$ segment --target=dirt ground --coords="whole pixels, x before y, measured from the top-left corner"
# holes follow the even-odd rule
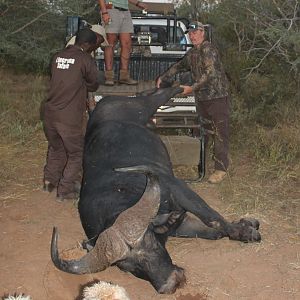
[[[0,297],[5,294],[22,293],[32,296],[32,300],[73,300],[79,295],[81,286],[96,279],[115,283],[125,288],[132,300],[158,299],[162,300],[239,299],[300,299],[300,236],[289,223],[282,220],[278,222],[275,213],[267,212],[263,215],[251,215],[261,221],[262,243],[246,244],[225,239],[217,241],[172,238],[167,242],[167,247],[175,264],[184,268],[186,272],[187,284],[172,295],[159,295],[148,282],[139,279],[130,274],[126,274],[113,266],[100,273],[89,275],[73,275],[64,273],[56,269],[51,262],[49,251],[53,225],[58,226],[60,234],[59,249],[74,249],[84,238],[75,203],[71,202],[59,203],[55,201],[55,195],[40,191],[45,145],[41,145],[40,149],[27,153],[20,154],[20,179],[10,184],[1,192],[0,207],[1,242],[0,255]],[[230,220],[240,217],[229,213],[215,187],[204,182],[191,187],[213,207]]]

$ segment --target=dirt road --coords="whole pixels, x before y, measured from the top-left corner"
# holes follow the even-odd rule
[[[115,267],[111,267],[103,272],[91,275],[76,275],[66,274],[56,269],[51,262],[49,253],[50,241],[53,225],[58,226],[60,234],[59,249],[71,249],[77,246],[84,238],[76,207],[72,202],[62,203],[55,202],[55,195],[42,192],[40,186],[42,172],[41,168],[42,154],[37,160],[36,153],[29,153],[30,157],[22,158],[23,163],[20,169],[20,176],[28,176],[27,180],[10,184],[1,194],[0,205],[1,244],[0,253],[0,297],[7,293],[23,293],[31,295],[33,300],[74,300],[79,294],[80,286],[95,279],[113,282],[122,286],[126,289],[132,300],[144,300],[153,299],[170,300],[231,299],[271,299],[275,300],[292,299],[300,299],[300,241],[299,237],[288,222],[277,221],[275,213],[267,212],[263,215],[252,215],[260,220],[263,241],[258,244],[245,244],[224,239],[216,241],[171,238],[167,245],[174,263],[186,269],[187,284],[173,295],[159,295],[148,282],[138,279],[132,275],[122,272]],[[230,220],[239,218],[234,215],[227,215],[227,209],[216,191],[216,187],[203,183],[191,186],[197,192],[213,207],[219,211]]]

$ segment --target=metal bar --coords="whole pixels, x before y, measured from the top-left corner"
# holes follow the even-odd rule
[[[158,112],[154,114],[154,117],[167,117],[172,118],[172,117],[176,118],[181,117],[185,117],[198,118],[198,117],[197,113],[172,113],[172,112],[170,113]]]
[[[179,128],[183,128],[200,129],[201,127],[201,125],[195,125],[189,124],[191,125],[181,124],[164,124],[166,125],[161,124],[161,125],[158,124],[154,126],[157,128],[168,128],[172,129],[173,127],[173,129]]]
[[[198,177],[194,179],[186,180],[184,180],[188,183],[197,183],[201,181],[205,176],[206,168],[206,160],[205,141],[205,135],[209,132],[202,127],[200,129],[200,134],[199,139],[200,145],[199,162],[197,167],[198,171]]]
[[[189,179],[185,180],[185,182],[190,183],[197,183],[201,181],[205,176],[206,169],[205,162],[205,145],[204,138],[199,137],[200,145],[200,152],[199,163],[197,167],[198,171],[198,177],[194,179]]]
[[[167,18],[167,43],[170,43],[170,18]]]
[[[133,41],[132,46],[138,47],[151,46],[162,46],[162,43],[153,43],[141,44],[134,42]],[[178,45],[178,47],[180,46],[184,46],[182,44],[174,42],[172,42],[172,45]],[[193,44],[184,44],[185,47],[193,47]],[[132,56],[134,56],[133,54]]]
[[[193,107],[195,106],[195,102],[180,102],[176,103],[168,103],[164,105],[161,109],[163,110],[167,109],[171,107],[182,106],[193,106]]]
[[[177,31],[177,18],[176,9],[174,15],[173,30],[173,44],[176,44],[177,40],[177,33],[176,35]]]

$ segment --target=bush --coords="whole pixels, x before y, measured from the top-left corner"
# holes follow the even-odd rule
[[[299,164],[300,154],[300,144],[299,127],[283,125],[270,129],[257,126],[255,131],[255,135],[251,137],[252,143],[252,152],[257,162],[258,171],[264,175],[269,175],[269,177],[275,177],[280,178],[281,176],[290,177],[295,177],[295,165]]]
[[[17,75],[8,70],[0,69],[0,109],[1,117],[0,122],[1,134],[1,139],[7,142],[24,142],[35,132],[41,128],[40,115],[40,110],[42,101],[45,100],[46,94],[47,78],[42,76],[34,75]]]

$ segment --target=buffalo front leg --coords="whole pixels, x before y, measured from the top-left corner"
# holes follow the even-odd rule
[[[249,242],[260,241],[261,239],[260,233],[258,232],[259,222],[254,219],[249,220],[245,219],[241,219],[239,222],[235,222],[231,223],[224,219],[218,212],[213,209],[199,196],[188,187],[186,183],[178,179],[173,178],[172,182],[168,182],[174,203],[175,206],[179,206],[185,210],[192,213],[196,216],[206,225],[218,231],[219,235],[224,237],[228,237],[232,240],[237,240],[245,242]]]

